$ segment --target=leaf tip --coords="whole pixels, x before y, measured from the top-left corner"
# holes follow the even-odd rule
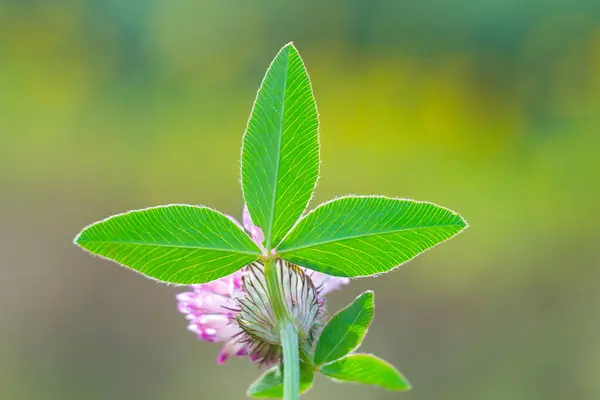
[[[82,232],[80,232],[73,238],[72,242],[74,245],[79,246],[79,245],[78,241],[80,237]]]
[[[87,230],[88,230],[89,226],[87,226],[84,228],[79,232],[76,235],[73,239],[73,244],[80,248],[85,249],[85,248],[81,242],[82,237]]]
[[[460,215],[459,216],[463,225],[463,230],[464,230],[470,227],[469,223],[467,222],[465,218]]]
[[[412,390],[412,385],[405,379],[407,378],[402,377],[402,382],[393,388],[390,388],[390,390],[401,392],[406,392]]]
[[[295,56],[300,57],[299,51],[298,50],[293,41],[290,41],[290,42],[283,46],[281,51],[287,50],[288,54],[288,55],[292,54]]]
[[[375,294],[373,290],[367,290],[359,295],[356,300],[362,300],[366,301],[370,303],[374,303],[374,300]]]

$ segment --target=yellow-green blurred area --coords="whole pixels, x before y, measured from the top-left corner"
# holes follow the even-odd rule
[[[176,309],[174,295],[182,289],[156,283],[106,261],[89,257],[70,243],[84,225],[126,210],[168,203],[204,204],[238,216],[243,205],[239,184],[239,148],[254,96],[267,66],[282,45],[293,40],[303,56],[312,79],[321,117],[322,175],[313,205],[337,195],[374,193],[432,201],[460,212],[472,226],[465,233],[385,276],[360,280],[330,296],[329,309],[335,312],[366,288],[376,291],[376,316],[362,349],[391,361],[409,378],[415,389],[407,394],[388,393],[367,387],[341,385],[319,378],[305,399],[600,399],[600,254],[598,249],[600,209],[600,4],[597,0],[381,1],[339,0],[315,1],[89,0],[0,0],[0,396],[1,400],[58,399],[240,399],[260,371],[245,358],[216,367],[217,345],[197,341]]]

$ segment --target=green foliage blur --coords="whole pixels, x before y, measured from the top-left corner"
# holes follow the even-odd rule
[[[80,251],[70,242],[83,225],[122,211],[167,203],[204,204],[240,216],[239,148],[254,96],[266,67],[281,45],[294,40],[311,75],[321,118],[322,176],[312,206],[335,195],[376,193],[432,201],[460,212],[472,226],[465,233],[384,277],[358,280],[329,298],[332,313],[367,288],[376,291],[375,319],[361,351],[376,353],[397,366],[413,384],[411,393],[398,395],[361,387],[338,385],[319,378],[306,399],[600,399],[600,258],[597,228],[600,214],[600,4],[597,0],[381,1],[339,0],[297,2],[212,0],[0,0],[0,399],[240,399],[260,371],[243,358],[216,367],[217,346],[195,340],[175,306],[174,295],[182,289],[156,283]]]

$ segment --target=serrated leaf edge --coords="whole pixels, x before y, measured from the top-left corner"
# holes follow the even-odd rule
[[[109,221],[109,220],[136,212],[146,211],[151,209],[164,208],[175,206],[181,206],[192,207],[202,209],[208,209],[222,215],[229,220],[229,217],[223,213],[211,207],[200,205],[193,205],[182,203],[174,203],[172,204],[166,204],[135,209],[112,215],[87,225],[75,236],[72,242],[76,246],[92,256],[108,261],[119,266],[142,276],[153,281],[175,287],[185,286],[189,286],[189,284],[180,284],[162,281],[141,272],[136,269],[129,267],[103,255],[97,254],[87,249],[78,243],[80,236],[91,227],[98,224]],[[238,224],[233,223],[244,235],[249,236]],[[256,259],[259,259],[262,253],[260,249],[256,246],[257,250]],[[232,253],[238,253],[242,254],[255,255],[254,253],[245,253],[232,251]]]
[[[246,123],[246,127],[242,136],[242,146],[240,147],[239,176],[239,181],[242,193],[242,198],[245,199],[245,197],[242,177],[243,175],[243,159],[245,138],[247,134],[249,126],[252,116],[252,112],[259,97],[260,93],[263,88],[263,84],[266,77],[267,73],[273,65],[280,53],[280,52],[289,47],[293,48],[298,54],[306,72],[310,88],[311,88],[311,95],[316,109],[317,127],[317,147],[319,163],[317,174],[317,178],[313,187],[311,195],[306,204],[302,213],[306,213],[307,210],[314,197],[317,186],[321,176],[320,174],[321,166],[321,149],[320,132],[321,126],[319,110],[314,91],[311,78],[303,58],[292,40],[282,47],[277,54],[272,60],[267,69],[264,75],[254,100],[252,104],[251,111]],[[303,217],[301,213],[300,217],[293,225],[280,242],[281,243]],[[250,216],[255,222],[256,220],[251,214],[249,209]],[[270,246],[275,249],[277,246]]]
[[[449,240],[454,238],[466,230],[470,226],[464,217],[457,212],[445,207],[429,201],[413,200],[415,199],[396,197],[392,197],[381,195],[355,195],[349,194],[336,197],[322,203],[300,218],[276,247],[277,249],[279,247],[302,221],[318,209],[334,201],[343,199],[362,198],[381,198],[393,200],[408,201],[414,202],[420,204],[429,204],[441,208],[460,218],[464,224],[461,230],[450,237],[441,241],[426,249],[410,259],[401,263],[386,271],[374,274],[353,276],[351,278],[353,279],[371,277],[378,277],[393,271],[405,264],[411,261],[416,257],[422,255],[441,244]],[[298,249],[292,249],[292,250],[281,252],[277,251],[276,255],[284,259],[286,253],[293,251]],[[346,276],[344,275],[335,275],[338,276]]]

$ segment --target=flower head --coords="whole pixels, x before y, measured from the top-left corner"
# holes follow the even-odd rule
[[[267,292],[262,262],[256,262],[228,276],[208,283],[189,286],[193,290],[176,295],[179,310],[189,320],[188,329],[203,340],[216,343],[224,343],[216,362],[222,364],[232,355],[240,356],[249,355],[254,362],[270,364],[279,360],[281,351],[279,333],[273,308]],[[326,294],[348,283],[350,279],[335,277],[299,267],[278,258],[276,268],[288,314],[297,327],[300,339],[310,345],[322,324]],[[262,247],[264,236],[260,228],[253,225],[246,207],[243,216],[243,227],[257,244]]]

